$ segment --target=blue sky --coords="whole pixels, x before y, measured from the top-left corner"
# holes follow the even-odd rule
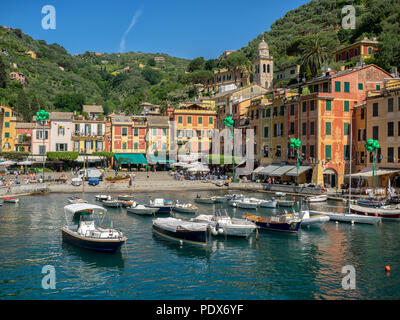
[[[18,28],[36,39],[44,39],[48,43],[58,43],[67,49],[71,54],[89,51],[112,53],[118,52],[137,51],[153,53],[166,53],[173,56],[192,59],[201,55],[207,59],[218,57],[223,51],[238,49],[244,46],[262,32],[269,29],[271,24],[290,10],[294,9],[309,1],[306,0],[273,1],[269,0],[203,0],[199,1],[183,0],[109,1],[97,0],[76,1],[46,0],[0,0],[0,24],[13,28]],[[46,5],[53,5],[56,10],[56,30],[42,30],[42,8]]]

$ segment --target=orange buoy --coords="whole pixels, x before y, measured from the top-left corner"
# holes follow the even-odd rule
[[[182,194],[182,198],[184,198],[184,194]]]
[[[295,201],[295,197],[293,195],[293,201]]]
[[[390,271],[390,266],[388,265],[385,267],[385,271],[388,272]]]

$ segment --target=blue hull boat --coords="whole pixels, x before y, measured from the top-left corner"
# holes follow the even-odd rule
[[[301,219],[294,219],[288,218],[284,216],[276,216],[262,217],[250,214],[246,214],[245,217],[246,219],[255,223],[261,230],[272,231],[284,232],[293,233],[297,233],[301,225]]]

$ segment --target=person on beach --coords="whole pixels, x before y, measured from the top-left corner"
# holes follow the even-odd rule
[[[129,187],[128,185],[129,189],[132,185],[132,177],[130,174],[129,179]]]

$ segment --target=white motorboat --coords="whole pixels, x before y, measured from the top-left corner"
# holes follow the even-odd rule
[[[134,203],[131,207],[128,207],[126,208],[128,213],[132,213],[140,215],[152,215],[156,213],[159,209],[158,208],[154,208],[148,207],[144,205]]]
[[[358,215],[367,216],[373,216],[380,217],[385,220],[398,221],[400,221],[400,209],[399,205],[385,205],[378,208],[368,207],[350,204],[350,208],[351,212]]]
[[[74,186],[81,186],[83,182],[84,181],[80,178],[72,178],[71,180],[71,184]]]
[[[381,222],[383,218],[372,216],[364,216],[356,214],[343,213],[323,212],[310,210],[310,215],[312,216],[316,215],[320,215],[322,214],[328,216],[330,219],[330,221],[334,221],[351,223],[372,224],[377,224]]]
[[[228,201],[231,206],[235,207],[237,206],[237,202],[242,200],[246,197],[242,194],[234,194],[229,201]]]
[[[63,240],[69,242],[74,245],[88,249],[104,252],[114,252],[120,248],[122,244],[126,242],[127,238],[119,231],[112,228],[112,222],[109,228],[102,228],[95,225],[94,217],[97,213],[99,217],[103,217],[107,211],[105,208],[90,204],[80,203],[65,206],[64,210],[67,224],[61,228]],[[72,219],[67,219],[68,214],[72,216]]]
[[[306,196],[304,199],[304,200],[309,202],[310,203],[319,202],[323,202],[327,201],[327,195],[320,195],[316,196]]]
[[[321,228],[324,224],[330,220],[329,216],[323,214],[315,215],[310,216],[310,212],[309,209],[306,205],[302,205],[301,211],[300,213],[301,223],[301,227],[306,228]],[[298,215],[294,214],[292,216],[296,215],[297,216],[299,216]]]
[[[169,217],[167,218],[158,218],[153,220],[153,230],[158,234],[166,237],[172,240],[178,241],[182,244],[185,242],[193,244],[206,245],[208,237],[207,235],[208,225],[207,223],[202,223],[186,221],[179,219]]]
[[[107,195],[96,195],[95,198],[97,201],[110,200],[111,200],[111,196]]]
[[[153,200],[150,200],[148,205],[146,206],[152,208],[156,208],[158,209],[157,213],[163,213],[167,214],[171,212],[173,205],[172,201],[170,200],[166,200],[162,198],[157,198]]]
[[[118,208],[122,206],[122,201],[118,200],[114,200],[116,199],[112,200],[103,200],[103,202],[102,202],[104,206],[115,208]]]
[[[198,209],[199,208],[195,206],[190,203],[179,203],[179,201],[177,200],[175,205],[173,208],[174,211],[184,213],[196,213]]]
[[[260,203],[260,200],[252,198],[244,198],[243,200],[239,200],[236,202],[236,206],[239,208],[246,209],[257,209]]]
[[[225,209],[215,211],[214,215],[199,215],[190,220],[200,222],[205,222],[209,224],[211,228],[210,231],[215,236],[219,235],[239,237],[246,237],[250,236],[253,231],[257,229],[257,226],[253,223],[244,219],[231,218]]]
[[[276,208],[277,204],[277,202],[274,198],[270,200],[264,200],[260,201],[260,202],[259,206],[263,208]]]

